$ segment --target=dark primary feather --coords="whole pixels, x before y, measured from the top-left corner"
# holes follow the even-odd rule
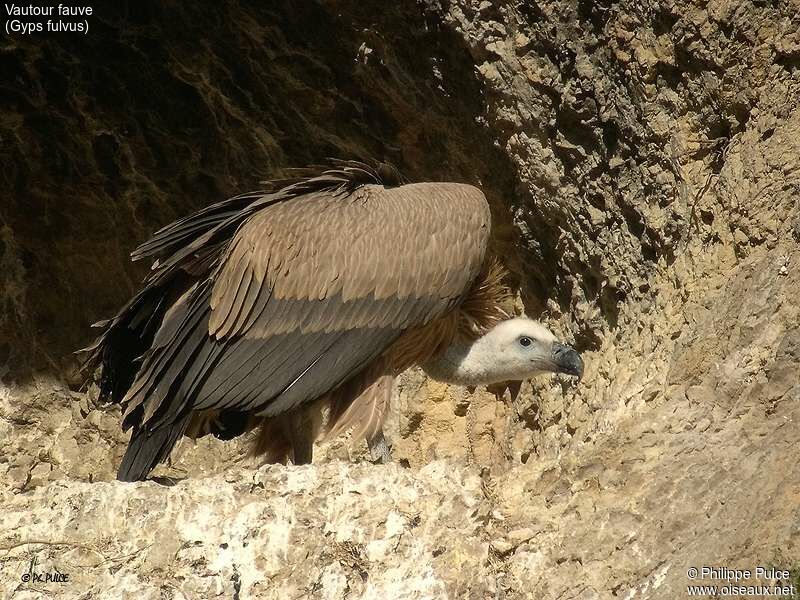
[[[115,317],[104,324],[102,336],[90,350],[89,364],[102,365],[103,397],[126,405],[124,427],[134,429],[119,475],[127,480],[144,478],[157,463],[165,459],[195,413],[215,410],[224,422],[226,414],[274,418],[294,411],[350,382],[378,360],[407,328],[422,326],[457,306],[480,270],[488,239],[489,215],[485,199],[477,189],[457,184],[413,184],[392,188],[382,185],[385,174],[362,163],[340,162],[320,173],[268,185],[265,193],[244,194],[203,209],[160,230],[132,256],[157,258],[141,292]]]
[[[131,254],[131,259],[135,261],[147,257],[160,258],[170,255],[181,247],[185,246],[222,223],[234,217],[256,200],[263,198],[266,192],[254,192],[239,195],[216,204],[209,206],[166,226],[155,233],[152,238],[135,249]]]
[[[131,482],[141,480],[153,467],[167,458],[178,440],[183,434],[191,417],[191,413],[186,413],[170,427],[164,427],[150,432],[139,426],[134,427],[128,447],[119,467],[117,477],[121,481]]]

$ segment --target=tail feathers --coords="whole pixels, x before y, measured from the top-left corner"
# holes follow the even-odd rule
[[[135,425],[129,444],[121,462],[117,475],[118,480],[128,482],[144,480],[155,467],[169,456],[177,441],[184,434],[192,413],[188,412],[174,422],[166,423],[150,431],[140,426]]]

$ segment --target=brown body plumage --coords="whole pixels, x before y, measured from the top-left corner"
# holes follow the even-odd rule
[[[102,365],[102,396],[125,405],[124,426],[134,430],[118,476],[124,480],[139,480],[168,455],[180,435],[212,433],[226,439],[258,426],[256,451],[278,461],[290,454],[294,463],[309,462],[319,407],[330,406],[329,429],[332,435],[352,427],[370,440],[379,433],[396,375],[412,365],[422,363],[461,337],[478,336],[505,316],[499,305],[505,294],[500,266],[486,258],[491,216],[486,199],[478,189],[464,184],[426,183],[401,185],[387,176],[388,170],[343,161],[319,174],[271,184],[268,190],[240,196],[207,208],[164,228],[132,255],[156,259],[143,289],[113,319],[101,324],[105,331],[91,349],[90,364]]]

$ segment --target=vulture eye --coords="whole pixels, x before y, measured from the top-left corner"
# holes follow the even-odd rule
[[[527,337],[528,336],[524,336],[519,338],[518,342],[521,346],[526,347],[528,347],[533,343],[531,338]]]

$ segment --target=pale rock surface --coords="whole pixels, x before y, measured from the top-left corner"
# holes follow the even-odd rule
[[[256,471],[234,469],[219,477],[189,479],[168,488],[151,482],[129,485],[56,482],[12,499],[0,517],[0,531],[15,532],[1,544],[6,547],[30,540],[52,540],[46,544],[29,543],[6,552],[0,571],[5,592],[19,598],[38,598],[41,591],[58,598],[135,597],[146,600],[164,597],[241,598],[357,597],[438,598],[491,586],[484,578],[489,545],[483,530],[489,507],[482,494],[480,477],[444,462],[431,463],[416,474],[395,465],[381,467],[333,462],[324,465],[291,469],[271,467]],[[25,586],[19,582],[32,552],[37,556],[37,570],[70,573],[68,583]],[[32,504],[40,508],[32,515]]]

